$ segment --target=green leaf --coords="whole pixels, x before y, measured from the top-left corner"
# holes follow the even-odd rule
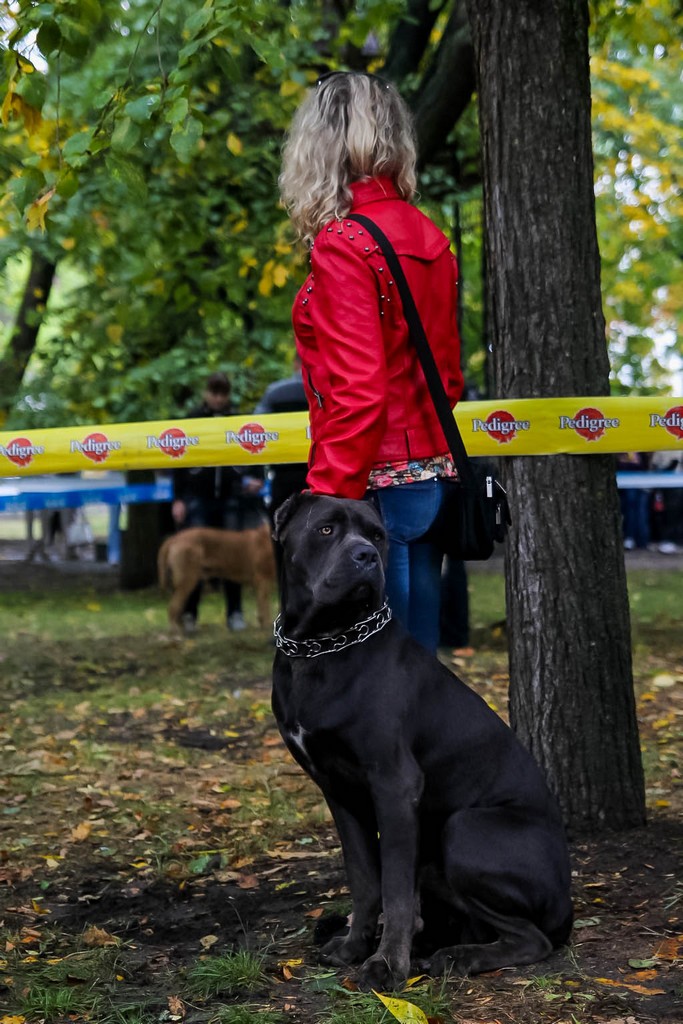
[[[77,174],[73,170],[69,169],[61,174],[57,182],[56,189],[58,194],[66,199],[70,198],[78,191],[79,181]]]
[[[185,120],[188,114],[189,108],[188,100],[186,96],[180,94],[173,102],[164,114],[164,120],[169,124],[178,125]]]
[[[48,56],[59,49],[61,44],[62,38],[60,28],[56,21],[52,20],[48,20],[43,22],[37,34],[37,44],[41,52],[46,56]]]
[[[22,97],[25,101],[38,110],[42,109],[46,94],[47,88],[47,81],[46,76],[35,70],[32,74],[23,74],[17,85],[16,93]]]
[[[129,118],[126,117],[118,121],[111,138],[111,146],[113,150],[124,153],[129,152],[138,144],[141,134],[141,128]]]
[[[185,31],[190,38],[196,36],[211,21],[213,14],[211,8],[207,6],[188,17],[185,23]]]
[[[89,22],[82,22],[77,19],[62,15],[59,21],[59,28],[61,35],[62,48],[70,55],[76,57],[82,57],[87,53],[91,41],[90,26]]]
[[[106,166],[112,180],[123,187],[133,198],[143,201],[147,199],[148,189],[146,181],[139,167],[131,162],[110,152],[106,158]]]
[[[70,164],[77,167],[82,165],[92,142],[93,134],[92,128],[77,133],[69,138],[64,144],[62,151],[62,155],[65,161]]]
[[[17,207],[21,212],[30,203],[34,201],[45,185],[45,178],[41,171],[34,168],[28,168],[21,177],[15,177],[9,182],[8,189],[12,194]]]
[[[170,142],[179,159],[183,163],[189,163],[197,151],[199,141],[202,135],[203,131],[201,122],[198,119],[190,117],[180,128],[174,128],[171,134]]]
[[[160,100],[159,96],[155,94],[148,94],[126,104],[124,111],[131,120],[139,124],[144,123],[150,119],[154,111],[158,108]]]

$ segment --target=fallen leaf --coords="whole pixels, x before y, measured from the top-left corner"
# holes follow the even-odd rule
[[[636,993],[650,996],[652,995],[665,994],[665,990],[658,988],[650,988],[643,985],[627,983],[623,981],[614,980],[605,978],[594,978],[597,983],[604,985],[621,988],[625,988]]]
[[[660,959],[672,961],[678,961],[683,959],[683,935],[678,935],[666,939],[658,946],[653,955]]]
[[[324,912],[324,908],[320,907],[305,913],[304,916],[315,919],[321,917]]]
[[[658,977],[658,971],[655,969],[641,969],[632,974],[625,975],[625,980],[638,982],[643,981],[648,981]],[[637,961],[629,962],[629,966],[638,966],[639,962]],[[647,963],[647,961],[641,961],[641,963]],[[654,961],[650,961],[651,964]]]
[[[105,930],[93,925],[86,928],[83,934],[83,941],[86,946],[93,948],[120,945],[120,939],[112,935]]]
[[[255,875],[242,875],[237,883],[238,887],[245,890],[258,888],[260,884],[258,877]]]
[[[217,943],[219,940],[218,936],[211,934],[209,934],[200,939],[200,945],[206,950],[207,950]]]
[[[672,687],[676,684],[677,678],[667,673],[661,673],[654,677],[652,681],[653,685],[658,688],[668,688]]]
[[[373,993],[385,1006],[394,1017],[402,1024],[429,1024],[428,1019],[422,1010],[414,1004],[407,1001],[393,997],[386,996],[372,989]]]
[[[167,999],[168,1008],[171,1015],[176,1019],[184,1019],[186,1012],[185,1004],[183,1002],[178,996],[170,995]]]
[[[82,841],[88,838],[92,830],[92,823],[88,821],[84,821],[71,830],[71,838],[76,842]]]

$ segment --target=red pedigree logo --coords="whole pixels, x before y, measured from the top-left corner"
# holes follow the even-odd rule
[[[99,432],[95,432],[90,434],[81,442],[73,440],[70,444],[70,451],[81,453],[95,463],[102,463],[107,459],[112,451],[117,451],[121,449],[121,442],[115,441],[111,441],[103,434]]]
[[[672,407],[663,417],[657,414],[650,414],[650,427],[662,426],[674,437],[678,440],[683,440],[683,406]]]
[[[148,435],[146,439],[147,448],[158,448],[166,455],[174,459],[181,458],[185,453],[187,448],[191,446],[195,446],[199,444],[199,438],[196,436],[188,436],[181,428],[175,427],[169,427],[160,433],[159,437],[152,435]]]
[[[605,435],[607,429],[619,427],[621,421],[617,418],[606,418],[599,409],[588,407],[578,410],[574,417],[559,416],[559,429],[571,429],[588,441],[595,441]]]
[[[226,431],[225,439],[227,444],[237,444],[251,454],[257,454],[263,451],[268,443],[279,439],[279,431],[266,431],[261,424],[253,422],[242,426],[238,432],[232,431]]]
[[[475,417],[472,421],[472,428],[474,432],[481,431],[485,432],[500,444],[507,444],[515,438],[518,431],[527,431],[530,427],[530,420],[516,420],[508,410],[495,410],[484,420]]]
[[[27,467],[32,461],[34,456],[44,454],[45,450],[44,446],[34,445],[27,439],[23,437],[18,437],[9,442],[7,446],[0,445],[0,453],[16,466],[22,468]]]

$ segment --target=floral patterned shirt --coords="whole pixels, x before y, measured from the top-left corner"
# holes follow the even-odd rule
[[[370,474],[368,486],[372,489],[377,489],[397,485],[417,482],[437,477],[457,477],[457,471],[449,454],[425,459],[380,465],[373,468]]]

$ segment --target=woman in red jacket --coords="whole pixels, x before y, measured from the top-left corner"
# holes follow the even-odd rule
[[[441,552],[423,538],[436,516],[442,497],[441,478],[455,472],[408,329],[396,288],[379,247],[358,224],[345,219],[350,212],[365,214],[385,232],[399,257],[452,405],[459,399],[463,387],[456,317],[457,267],[446,236],[410,202],[416,187],[414,134],[410,112],[393,86],[372,75],[353,72],[334,72],[322,77],[296,113],[284,150],[280,183],[282,197],[299,236],[311,247],[311,272],[294,303],[293,322],[310,412],[311,446],[307,484],[311,492],[360,499],[370,489],[380,509],[390,538],[386,591],[394,614],[427,649],[435,650],[438,643]]]

